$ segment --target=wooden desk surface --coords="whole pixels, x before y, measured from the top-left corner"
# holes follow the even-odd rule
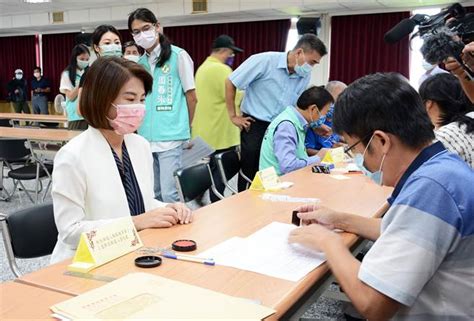
[[[4,119],[21,120],[25,121],[46,122],[55,122],[62,123],[67,122],[67,117],[64,115],[49,115],[35,114],[13,113],[0,113],[0,119]]]
[[[143,254],[131,253],[94,270],[90,273],[118,278],[130,272],[144,272],[151,273],[234,296],[258,300],[266,306],[275,308],[278,312],[274,317],[278,318],[285,312],[308,290],[328,272],[328,266],[324,264],[313,271],[297,283],[255,273],[222,266],[206,266],[201,264],[165,259],[160,267],[146,270],[135,267],[133,262],[134,258]],[[246,191],[239,194],[202,208],[195,212],[195,221],[189,225],[182,225],[167,229],[152,229],[141,231],[140,235],[145,246],[160,247],[170,246],[173,241],[179,239],[194,239],[198,245],[198,253],[234,236],[246,237],[273,221],[291,222],[291,211],[300,204],[264,201],[259,196],[263,193],[254,191]],[[338,210],[361,214],[370,218],[382,205],[393,189],[378,186],[360,174],[350,175],[348,180],[337,180],[323,174],[313,174],[310,167],[283,176],[283,181],[291,181],[296,184],[289,189],[277,193],[300,197],[315,197],[321,199],[324,205]],[[100,281],[85,279],[63,275],[69,260],[21,277],[21,281],[45,286],[74,294],[80,294],[104,284]],[[343,233],[344,240],[348,246],[354,245],[358,239],[355,235]]]
[[[25,139],[45,141],[68,141],[81,133],[83,131],[77,131],[62,129],[29,128],[9,127],[0,127],[0,138],[12,138]]]
[[[56,320],[50,316],[52,312],[49,308],[53,305],[71,298],[71,296],[61,293],[28,285],[15,282],[0,283],[0,320],[37,320],[41,319]]]

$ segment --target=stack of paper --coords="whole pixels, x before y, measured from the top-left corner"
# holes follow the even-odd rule
[[[272,309],[253,303],[248,300],[234,297],[146,273],[131,273],[126,276],[93,290],[51,307],[57,318],[75,320],[107,319],[120,320],[137,320],[147,319],[158,320],[199,319],[203,320],[218,319],[262,319],[274,313]]]
[[[199,256],[213,258],[217,265],[223,265],[245,270],[256,272],[274,277],[296,282],[302,278],[325,261],[323,253],[313,251],[306,249],[299,245],[288,243],[288,235],[296,226],[277,222],[273,222],[246,238],[235,237],[227,240],[220,244],[200,254]]]

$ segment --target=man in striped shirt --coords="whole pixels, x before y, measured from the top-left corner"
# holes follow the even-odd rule
[[[335,131],[344,136],[364,172],[378,183],[394,187],[394,191],[388,202],[388,210],[381,220],[338,212],[318,206],[306,206],[299,208],[299,216],[308,226],[293,230],[288,241],[324,251],[330,268],[344,290],[360,313],[370,320],[440,320],[461,321],[474,320],[474,208],[474,171],[457,156],[448,152],[440,142],[432,143],[434,136],[431,124],[420,97],[408,83],[395,74],[375,74],[361,78],[349,86],[338,100],[334,118]],[[354,259],[338,234],[329,228],[341,229],[376,241],[361,263]]]

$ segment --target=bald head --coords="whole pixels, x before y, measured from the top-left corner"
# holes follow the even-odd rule
[[[346,84],[340,81],[331,81],[329,82],[328,82],[325,88],[333,96],[334,100],[337,100],[338,96],[344,91],[347,86]]]

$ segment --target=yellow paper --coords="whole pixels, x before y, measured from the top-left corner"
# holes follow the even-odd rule
[[[255,177],[250,187],[250,190],[267,191],[275,191],[291,187],[294,184],[290,182],[280,182],[279,178],[274,167],[269,167],[256,173]]]
[[[344,161],[344,148],[342,147],[337,147],[339,148],[329,149],[322,161],[322,163],[326,163],[335,164],[340,163]]]
[[[274,313],[274,310],[254,303],[249,300],[233,297],[209,290],[150,274],[142,273],[131,273],[103,286],[53,306],[51,310],[58,314],[75,320],[80,319],[102,319],[139,320],[145,319],[156,320],[182,320],[186,319],[217,320],[229,319],[238,320],[248,319],[260,320]]]
[[[99,266],[137,249],[143,246],[131,217],[125,217],[103,227],[81,234],[80,240],[72,264],[68,265],[68,270],[76,272],[81,272],[85,273]]]

